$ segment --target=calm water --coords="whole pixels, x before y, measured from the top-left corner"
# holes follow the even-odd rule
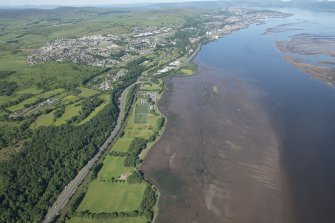
[[[282,55],[278,51],[274,44],[275,40],[287,39],[291,35],[299,33],[315,33],[335,36],[335,24],[330,21],[335,21],[335,15],[326,13],[315,13],[304,11],[293,11],[294,17],[283,19],[287,21],[274,20],[263,26],[254,26],[248,29],[242,30],[204,47],[199,56],[201,61],[212,66],[224,68],[244,79],[257,88],[262,89],[265,93],[264,102],[267,106],[267,111],[275,122],[281,137],[281,165],[287,173],[290,194],[292,201],[292,211],[296,216],[296,222],[335,222],[335,108],[335,90],[316,80],[312,80],[282,59]],[[305,30],[260,36],[265,27],[270,27],[278,23],[285,23],[301,22],[293,26]]]
[[[335,222],[335,90],[321,82],[310,78],[284,60],[275,45],[275,40],[285,40],[291,35],[302,33],[319,33],[327,35],[334,35],[335,29],[335,15],[330,14],[288,10],[295,13],[294,17],[270,20],[267,24],[238,31],[215,42],[210,43],[203,47],[195,61],[199,64],[199,74],[193,77],[175,78],[167,82],[169,89],[160,102],[159,107],[169,120],[166,131],[161,139],[150,152],[142,168],[151,181],[157,185],[161,192],[159,204],[160,211],[156,222],[283,222],[288,223]],[[286,23],[297,23],[293,26],[304,30],[261,35],[267,28]]]

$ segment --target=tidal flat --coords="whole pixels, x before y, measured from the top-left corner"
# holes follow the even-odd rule
[[[189,77],[175,77],[166,81],[168,89],[159,103],[159,108],[168,119],[166,131],[159,142],[151,150],[142,168],[147,178],[157,186],[161,194],[156,222],[229,222],[233,223],[256,222],[310,223],[333,222],[335,201],[335,150],[334,119],[335,107],[335,89],[321,81],[308,77],[308,73],[289,62],[275,44],[279,41],[289,41],[291,36],[303,33],[318,33],[323,36],[333,36],[334,14],[294,9],[287,11],[295,15],[284,19],[274,19],[264,24],[243,29],[203,46],[195,60],[199,69],[197,75]],[[325,57],[313,56],[305,62],[324,61]],[[269,28],[277,26],[279,30],[264,35]],[[287,28],[288,24],[294,24],[293,28]]]
[[[198,72],[195,76],[187,77],[175,77],[165,82],[168,89],[159,103],[160,110],[168,119],[166,130],[159,142],[150,151],[142,167],[145,174],[158,188],[161,194],[159,201],[159,212],[155,222],[260,222],[283,222],[284,217],[281,206],[281,172],[279,166],[278,140],[275,132],[267,115],[258,101],[261,93],[224,70],[209,67],[196,60],[198,67]]]

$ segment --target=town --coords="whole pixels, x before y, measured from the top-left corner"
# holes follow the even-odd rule
[[[81,63],[94,66],[110,68],[113,69],[103,77],[99,77],[99,83],[96,83],[95,88],[102,90],[108,90],[112,88],[112,83],[116,82],[128,71],[123,69],[114,71],[117,65],[135,60],[142,56],[151,55],[158,55],[161,49],[174,48],[184,48],[179,55],[174,55],[175,59],[168,60],[165,66],[156,70],[156,74],[167,73],[180,67],[181,63],[177,58],[186,55],[190,55],[194,52],[194,47],[200,44],[204,41],[209,41],[217,39],[234,31],[248,27],[251,24],[260,24],[264,22],[265,18],[283,16],[283,13],[263,10],[258,11],[242,8],[228,8],[209,14],[201,15],[196,23],[180,25],[171,25],[164,27],[147,26],[143,27],[134,27],[131,33],[119,35],[110,34],[86,36],[73,39],[57,39],[48,43],[47,46],[34,50],[27,59],[27,62],[32,65],[45,62],[52,60],[60,62],[66,62]],[[179,36],[183,38],[182,46],[178,46]],[[176,35],[179,31],[182,35]]]

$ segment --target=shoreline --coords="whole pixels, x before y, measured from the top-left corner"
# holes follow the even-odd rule
[[[203,45],[201,42],[196,49],[186,60],[181,66],[181,67],[187,63],[190,62],[196,66],[196,70],[193,74],[189,75],[181,75],[173,76],[175,75],[170,75],[164,78],[163,79],[164,86],[163,89],[162,93],[157,97],[159,97],[156,104],[155,105],[161,116],[164,117],[165,121],[163,126],[161,130],[160,131],[159,136],[150,146],[141,165],[140,164],[139,168],[142,172],[141,166],[143,165],[147,158],[148,153],[150,152],[153,146],[158,143],[161,138],[165,132],[168,121],[169,121],[167,117],[162,112],[159,108],[158,105],[159,102],[162,98],[166,92],[166,88],[165,81],[168,79],[175,77],[182,77],[193,76],[198,74],[198,68],[197,64],[193,62],[194,58],[197,56],[201,49]],[[159,208],[158,203],[160,199],[161,195],[161,193],[157,184],[151,180],[147,178],[145,174],[144,173],[145,178],[150,184],[156,188],[158,196],[157,195],[157,200],[154,209],[154,217],[151,223],[155,223],[159,212]]]
[[[159,103],[164,96],[166,92],[166,88],[165,87],[166,86],[165,81],[168,80],[173,79],[171,78],[190,76],[188,77],[199,75],[199,63],[198,63],[194,61],[198,55],[203,46],[210,43],[217,41],[221,39],[226,35],[222,35],[224,36],[220,36],[218,39],[208,40],[202,40],[198,45],[196,49],[185,61],[180,67],[170,74],[162,78],[163,82],[164,82],[164,88],[162,92],[157,101],[156,105]],[[141,172],[142,170],[141,166],[142,167],[146,160],[148,154],[159,141],[166,131],[166,127],[169,120],[168,119],[159,108],[157,105],[157,109],[161,115],[165,118],[165,122],[163,128],[162,127],[163,130],[159,137],[151,146],[147,153],[145,158],[140,166]],[[195,65],[195,72],[190,75],[186,75],[180,74],[181,75],[176,75],[173,73],[179,70],[179,69],[189,62]],[[157,183],[155,183],[152,179],[148,179],[148,178],[145,173],[144,175],[150,184],[154,186],[157,190],[158,195],[157,200],[155,205],[155,209],[157,209],[157,212],[155,212],[154,217],[152,223],[155,223],[159,212],[159,208],[158,204],[161,198],[161,192]],[[250,26],[251,25],[257,24],[257,22],[256,22],[249,25],[246,27],[235,30],[232,33],[237,32],[237,31],[249,28]],[[228,35],[232,34],[230,33],[229,33]]]
[[[175,142],[172,143],[170,137],[174,138],[177,141],[184,141],[184,138],[187,137],[179,136],[180,138],[175,138],[179,134],[171,136],[173,134],[171,131],[175,132],[175,131],[188,132],[185,130],[178,130],[170,125],[165,128],[164,135],[160,139],[160,141],[156,144],[155,147],[152,147],[147,157],[141,168],[145,174],[145,175],[151,184],[156,185],[160,193],[160,196],[157,205],[160,214],[157,215],[154,222],[166,222],[164,220],[162,221],[162,214],[165,216],[164,213],[167,212],[166,199],[175,199],[173,198],[175,196],[179,197],[180,196],[184,198],[184,196],[188,197],[188,192],[184,191],[183,187],[184,183],[181,183],[181,188],[180,189],[177,188],[176,195],[170,194],[171,192],[167,192],[170,191],[169,186],[166,185],[167,184],[170,185],[168,181],[165,185],[160,185],[160,179],[164,179],[165,174],[169,174],[166,176],[167,179],[164,182],[169,179],[169,181],[174,182],[174,180],[177,180],[177,185],[179,184],[177,179],[180,179],[183,182],[184,180],[182,180],[184,177],[197,181],[197,179],[192,177],[195,177],[195,175],[186,174],[186,175],[180,175],[180,172],[193,172],[197,167],[193,167],[193,165],[197,166],[203,162],[207,162],[204,160],[197,162],[198,164],[193,164],[186,169],[179,170],[178,163],[185,158],[187,161],[189,158],[185,157],[186,154],[184,155],[178,153],[186,153],[182,152],[184,149],[182,145]],[[215,75],[213,77],[212,74],[209,76],[204,75],[204,66],[198,62],[195,62],[198,67],[198,72],[187,79],[191,81],[186,81],[186,79],[182,78],[183,76],[176,76],[168,80],[169,82],[168,84],[172,83],[173,85],[183,85],[186,88],[189,89],[190,82],[193,83],[196,80],[207,80],[207,78],[213,86],[210,87],[206,90],[206,95],[208,94],[206,101],[209,100],[207,103],[214,103],[213,106],[218,106],[216,105],[218,98],[221,98],[222,96],[220,96],[222,93],[227,88],[231,89],[233,85],[237,83],[241,84],[241,91],[244,92],[242,97],[241,96],[236,95],[237,98],[235,96],[228,102],[226,102],[224,107],[219,107],[225,111],[225,113],[229,111],[223,120],[220,114],[216,114],[216,116],[219,115],[221,117],[221,121],[219,123],[228,118],[229,119],[234,117],[236,121],[245,123],[246,125],[250,125],[248,123],[255,125],[251,123],[254,123],[253,121],[250,123],[250,116],[249,111],[246,111],[245,115],[244,112],[242,114],[237,114],[237,117],[232,116],[231,109],[235,107],[235,102],[232,102],[239,98],[238,100],[241,105],[244,105],[247,102],[245,100],[249,100],[245,97],[250,97],[245,95],[245,88],[243,86],[242,81],[232,77],[231,75],[228,75],[230,80],[231,77],[234,84],[229,87],[230,81],[227,83],[219,81],[222,79]],[[213,216],[211,217],[208,214],[203,215],[206,216],[207,222],[219,222],[215,220],[218,216],[222,216],[220,218],[226,218],[227,216],[224,217],[221,212],[219,206],[221,207],[222,203],[220,202],[225,201],[225,205],[231,205],[231,208],[235,209],[234,207],[241,205],[242,203],[238,202],[236,203],[229,200],[225,200],[229,198],[222,198],[218,200],[219,197],[223,195],[224,191],[235,188],[238,188],[245,184],[241,184],[240,186],[227,187],[217,183],[210,183],[210,181],[215,180],[217,178],[205,179],[209,177],[203,176],[205,181],[204,182],[203,189],[204,191],[200,193],[199,191],[199,196],[202,197],[201,194],[203,194],[205,200],[203,200],[197,205],[205,205],[201,208],[202,211],[198,210],[197,208],[193,210],[204,214],[204,213],[212,213]],[[267,191],[265,194],[274,192],[270,192],[274,190],[277,188],[271,185],[276,185],[276,183],[272,182],[274,179],[267,177],[272,176],[271,171],[277,171],[275,169],[271,170],[273,167],[259,166],[259,167],[253,166],[257,164],[247,164],[248,162],[255,162],[251,160],[247,161],[248,155],[243,155],[247,160],[244,161],[246,164],[241,166],[236,164],[235,161],[232,160],[222,163],[220,160],[221,153],[219,150],[217,154],[215,153],[209,156],[215,156],[213,158],[212,164],[209,163],[205,165],[224,165],[226,169],[236,166],[236,169],[243,175],[247,175],[251,174],[252,177],[256,173],[253,183],[251,185],[254,185],[256,194],[258,193],[258,181],[266,182],[264,191]],[[166,107],[167,105],[168,107],[173,106],[174,109],[176,103],[183,103],[169,100],[171,99],[171,97],[178,97],[176,95],[179,91],[184,90],[178,87],[176,89],[170,89],[166,92],[168,95],[164,96],[160,99],[164,101],[160,101],[160,110],[164,115],[167,114],[166,116],[169,121],[169,124],[176,122],[175,118],[171,119],[171,109]],[[219,137],[215,139],[220,141],[222,137],[236,138],[239,134],[234,134],[242,130],[237,130],[238,128],[243,128],[241,127],[234,127],[236,130],[230,130],[226,132],[228,130],[226,125],[230,126],[229,123],[224,124],[224,130],[221,130],[227,133],[223,133],[214,137]],[[230,150],[233,149],[233,153],[235,146],[237,146],[238,141],[232,140],[231,139],[219,143],[222,143],[223,148]],[[196,153],[202,153],[202,149],[193,151],[192,146],[187,149],[189,152],[186,152],[188,156],[197,156]],[[185,114],[186,111],[179,114],[179,110],[183,110],[183,109],[178,109],[177,120],[179,120],[178,122],[182,122],[181,125],[183,126]],[[264,157],[265,163],[270,162],[272,156],[279,157],[275,153],[273,155],[268,155],[265,153],[261,157]],[[221,183],[221,177],[225,178],[233,174],[228,171],[221,176],[220,172],[219,177]],[[184,213],[186,219],[191,220],[189,215],[191,214],[187,212]],[[260,137],[260,136],[253,135],[254,133],[247,133],[248,137]],[[177,214],[174,212],[177,211],[177,213],[180,211],[174,210],[169,211],[171,213],[172,217]],[[207,128],[210,128],[208,131],[211,132],[212,127],[214,127],[213,125],[208,125]],[[207,71],[214,74],[216,69],[214,68],[211,71]],[[191,132],[190,134],[187,134],[189,137],[193,138],[197,136],[192,136]],[[220,168],[211,169],[211,171],[218,171]],[[213,197],[213,193],[216,193],[218,196],[217,198]],[[158,165],[160,167],[153,168],[152,165]],[[210,109],[211,115],[215,114],[211,112],[217,112]],[[259,112],[251,112],[254,115],[258,114]],[[157,174],[160,173],[159,175],[163,174],[162,176],[157,178]],[[192,192],[194,189],[193,186],[189,188]],[[277,151],[277,147],[273,147],[274,151]],[[155,156],[155,161],[152,160],[152,156]],[[183,117],[182,120],[179,120],[179,116]],[[205,133],[208,138],[210,133]],[[200,123],[204,123],[200,117]],[[256,145],[251,148],[259,148]],[[174,172],[175,168],[178,168],[177,172]],[[173,201],[171,205],[177,205]],[[183,202],[189,202],[188,200],[183,200]],[[226,103],[229,103],[231,106],[227,106]],[[197,198],[187,198],[192,200]],[[248,147],[242,146],[241,148],[247,148]],[[266,119],[260,119],[265,121],[267,123]],[[184,123],[187,127],[189,124]],[[263,127],[270,126],[267,124]],[[204,124],[210,120],[206,120]],[[251,168],[252,171],[246,169]],[[269,142],[271,145],[276,145]],[[229,178],[223,181],[226,182]],[[244,181],[244,178],[239,179]],[[177,186],[172,186],[173,189]],[[195,129],[202,129],[202,128],[195,128]],[[271,132],[271,131],[264,131],[264,132]],[[181,219],[181,218],[174,219],[173,220]],[[246,193],[241,191],[242,194]],[[161,202],[164,203],[163,207]],[[213,93],[209,93],[207,90]],[[148,163],[148,160],[152,161]],[[168,167],[162,167],[167,165]],[[238,200],[243,199],[241,197]],[[224,83],[225,87],[222,85]],[[252,143],[247,143],[251,145]],[[255,152],[258,153],[256,149]],[[242,153],[247,153],[247,151]],[[229,208],[226,209],[227,212]],[[180,220],[175,222],[180,222]],[[218,78],[218,81],[215,81]],[[170,103],[175,104],[171,105]],[[270,159],[268,162],[267,159]],[[154,161],[156,164],[153,164]],[[197,190],[203,187],[198,188]],[[180,190],[184,191],[183,193]],[[250,155],[254,157],[254,155]],[[241,210],[245,210],[242,208]],[[277,210],[275,208],[273,210]],[[168,103],[169,105],[165,104]],[[170,129],[173,128],[174,130]],[[255,171],[254,173],[251,172]],[[263,185],[264,183],[260,184]],[[183,195],[179,194],[182,193]],[[175,91],[178,91],[177,93]],[[251,103],[251,101],[248,102]],[[255,104],[253,106],[256,106]],[[208,151],[207,149],[205,151]],[[168,168],[169,171],[166,168]],[[267,171],[270,171],[269,173]],[[178,175],[178,177],[175,174]],[[183,194],[186,193],[186,195]]]
[[[324,40],[322,35],[320,36],[321,40],[318,40],[319,35],[305,34],[299,34],[292,36],[290,40],[280,41],[275,42],[277,48],[283,56],[284,60],[285,60],[304,73],[311,76],[312,78],[320,80],[325,83],[329,85],[335,85],[335,67],[331,66],[335,63],[330,59],[334,57],[334,54],[331,48],[335,46],[335,40],[332,39],[327,42]],[[319,59],[313,62],[306,62],[302,60],[306,57],[313,56],[319,56],[317,55],[326,56],[330,58],[328,58],[319,60]],[[297,57],[301,55],[302,59]]]

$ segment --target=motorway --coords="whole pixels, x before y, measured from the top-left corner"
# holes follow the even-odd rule
[[[49,209],[48,212],[43,221],[43,223],[47,223],[56,217],[65,206],[69,200],[76,190],[79,184],[81,183],[97,160],[98,160],[100,155],[108,148],[110,144],[113,140],[122,126],[122,122],[124,118],[124,98],[127,91],[132,85],[125,89],[122,93],[120,99],[120,112],[117,121],[117,123],[110,135],[104,143],[99,149],[98,153],[90,160],[88,162],[78,173],[76,177],[67,185],[54,203]]]

